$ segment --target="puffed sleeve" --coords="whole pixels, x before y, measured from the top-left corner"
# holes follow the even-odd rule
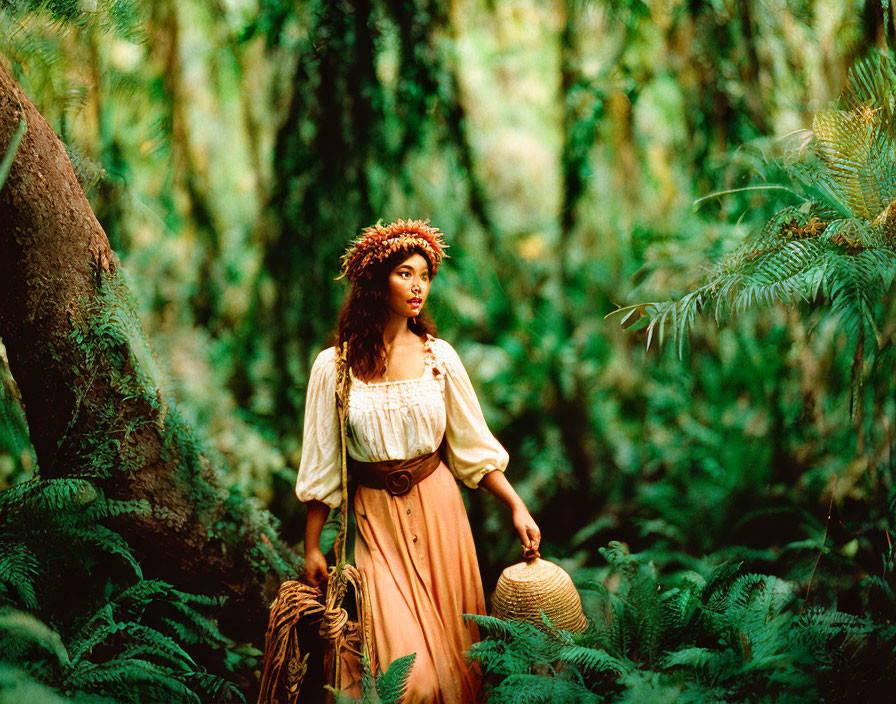
[[[336,381],[335,348],[331,347],[322,351],[317,357],[311,369],[306,398],[301,459],[295,491],[299,501],[319,500],[334,508],[341,504],[341,458],[340,435],[335,399]]]
[[[505,471],[510,456],[489,430],[469,377],[457,353],[449,343],[440,339],[435,341],[438,346],[438,356],[445,372],[446,444],[446,462],[452,473],[466,485],[472,488],[477,488],[482,477],[490,471]]]

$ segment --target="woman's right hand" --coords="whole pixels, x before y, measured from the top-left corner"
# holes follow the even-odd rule
[[[305,552],[305,571],[304,575],[306,583],[323,591],[328,577],[327,564],[325,557],[320,549],[312,549]]]

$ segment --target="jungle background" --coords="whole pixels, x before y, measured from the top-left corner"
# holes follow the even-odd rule
[[[508,475],[543,530],[542,554],[565,567],[581,590],[593,629],[578,653],[552,651],[541,631],[492,627],[496,640],[481,652],[495,701],[773,701],[872,701],[893,679],[893,367],[885,352],[891,327],[857,355],[853,323],[819,301],[751,307],[721,324],[696,318],[683,345],[646,345],[646,330],[624,330],[610,313],[630,303],[677,298],[698,285],[708,265],[733,251],[789,201],[784,190],[737,190],[768,182],[773,162],[849,85],[850,69],[865,60],[885,61],[895,32],[887,0],[331,0],[5,1],[0,4],[0,60],[64,143],[76,175],[119,261],[134,313],[121,340],[148,340],[152,348],[136,357],[177,425],[178,461],[193,467],[191,499],[200,507],[215,492],[228,511],[208,520],[208,538],[225,543],[238,513],[254,547],[246,569],[267,585],[254,596],[255,619],[219,618],[221,590],[209,572],[189,578],[139,548],[164,516],[153,512],[130,543],[124,526],[133,505],[100,502],[102,479],[122,470],[105,444],[66,462],[44,441],[16,369],[13,337],[3,338],[0,439],[0,605],[0,701],[254,701],[265,623],[259,618],[278,583],[300,572],[305,511],[294,495],[308,369],[333,327],[346,284],[334,279],[347,241],[377,219],[428,218],[447,235],[450,256],[435,281],[429,307],[443,337],[455,345],[473,380],[488,423],[512,457]],[[507,513],[484,492],[465,492],[486,591],[521,553]],[[77,342],[101,356],[118,350],[99,334],[87,325]],[[94,312],[108,311],[123,299],[100,290]],[[37,349],[31,366],[53,363]]]

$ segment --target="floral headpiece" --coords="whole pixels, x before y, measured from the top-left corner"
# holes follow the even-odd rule
[[[437,272],[441,259],[447,256],[444,251],[447,246],[439,229],[428,226],[428,220],[399,220],[385,226],[378,222],[372,226],[365,228],[360,236],[354,240],[341,258],[342,272],[338,278],[346,277],[352,282],[356,282],[371,263],[382,261],[395,252],[418,247],[428,255],[433,275]]]

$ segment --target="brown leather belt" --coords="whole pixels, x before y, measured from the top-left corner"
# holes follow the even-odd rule
[[[363,486],[379,489],[385,489],[395,496],[400,496],[408,493],[413,486],[432,474],[439,465],[441,460],[438,450],[428,454],[405,460],[398,460],[375,462],[361,462],[350,458],[349,467],[353,479]]]

